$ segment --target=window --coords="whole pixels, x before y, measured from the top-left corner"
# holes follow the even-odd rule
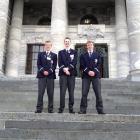
[[[38,52],[42,52],[43,50],[43,48],[44,44],[27,44],[27,54],[26,69],[26,74],[36,74],[37,72],[37,64]]]

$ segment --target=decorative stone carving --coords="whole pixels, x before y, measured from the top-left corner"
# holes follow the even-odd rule
[[[78,25],[78,34],[80,38],[94,39],[92,40],[94,40],[98,38],[104,38],[105,29],[105,25]]]

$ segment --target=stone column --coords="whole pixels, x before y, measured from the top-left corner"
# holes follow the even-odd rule
[[[64,45],[64,38],[66,37],[67,33],[67,24],[68,20],[67,13],[67,0],[52,0],[52,10],[51,25],[51,36],[53,44],[53,50],[57,53],[59,50],[63,49]]]
[[[129,52],[128,39],[127,22],[126,15],[126,11],[125,0],[115,0],[115,6],[116,22],[116,36],[117,52],[117,70],[118,76],[119,78],[126,77],[128,76],[130,68],[129,63],[130,63],[129,60]]]
[[[6,37],[7,23],[8,14],[9,0],[0,0],[0,74],[3,74],[3,65],[4,57],[5,47]]]
[[[129,41],[130,57],[131,61],[130,59],[130,71],[131,79],[134,80],[139,80],[140,82],[140,0],[126,0],[127,12],[128,29]]]
[[[13,11],[12,20],[10,31],[9,37],[8,48],[7,58],[6,73],[7,76],[17,77],[18,75],[19,58],[19,54],[21,45],[21,41],[22,27],[23,14],[24,0],[15,0],[14,3],[14,7]]]

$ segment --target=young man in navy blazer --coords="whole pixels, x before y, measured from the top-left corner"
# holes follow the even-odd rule
[[[44,47],[44,52],[39,52],[38,55],[37,65],[38,69],[37,77],[38,79],[38,97],[36,109],[35,113],[41,113],[43,109],[43,98],[45,91],[46,87],[47,89],[48,101],[48,113],[53,113],[53,103],[54,87],[54,80],[56,77],[55,71],[57,64],[57,55],[51,51],[52,45],[51,41],[46,41]]]
[[[75,77],[77,74],[76,68],[77,60],[77,52],[74,50],[70,48],[70,44],[71,42],[70,38],[66,37],[64,41],[64,44],[65,48],[63,50],[59,51],[58,56],[59,73],[60,79],[59,78],[60,86],[60,106],[58,114],[59,113],[63,113],[65,106],[65,97],[67,88],[68,88],[69,98],[69,113],[75,113],[73,109],[74,101],[74,95],[75,81]]]
[[[96,109],[99,115],[100,114],[105,114],[103,110],[103,103],[101,93],[101,87],[100,74],[100,70],[101,58],[99,54],[94,50],[94,42],[90,41],[87,41],[86,48],[87,48],[87,52],[81,55],[80,58],[80,68],[82,72],[82,95],[80,107],[80,111],[79,114],[86,114],[87,104],[87,98],[90,87],[91,82],[92,84],[92,86],[95,93],[96,99]]]

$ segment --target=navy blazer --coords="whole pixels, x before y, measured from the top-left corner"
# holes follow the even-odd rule
[[[38,53],[37,68],[38,66],[37,78],[42,78],[47,77],[51,79],[55,79],[56,77],[55,71],[57,64],[57,54],[56,54],[52,52],[51,51],[48,57],[46,53],[47,52],[40,52]],[[48,76],[46,76],[42,73],[44,73],[44,71],[48,71],[49,75],[48,73]]]
[[[82,73],[82,78],[90,78],[92,77],[88,75],[89,70],[90,71],[94,71],[95,72],[95,76],[93,77],[98,78],[100,78],[100,72],[101,58],[99,54],[100,53],[98,53],[94,51],[93,52],[91,56],[92,57],[89,57],[89,53],[87,52],[83,54],[81,54],[80,59],[80,69]]]
[[[72,49],[71,49],[67,52],[66,53],[66,49],[62,49],[64,50],[59,51],[58,55],[58,59],[59,71],[59,76],[63,75],[67,75],[63,72],[63,68],[68,67],[69,68],[70,76],[76,76],[77,74],[76,66],[77,62],[77,51]]]

